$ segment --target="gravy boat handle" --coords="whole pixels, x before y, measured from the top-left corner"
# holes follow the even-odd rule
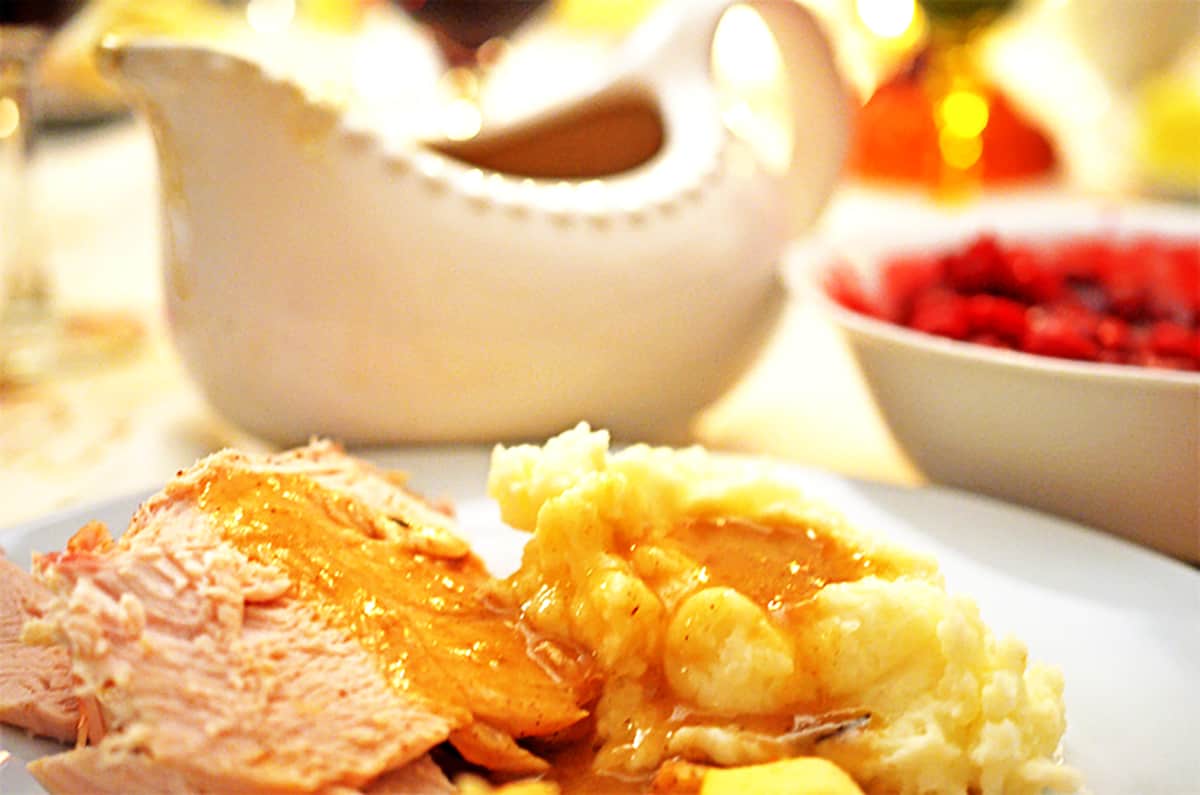
[[[849,149],[853,107],[852,95],[840,75],[830,43],[813,14],[795,0],[753,0],[747,4],[759,14],[770,29],[779,48],[788,85],[792,126],[790,162],[783,177],[789,205],[788,218],[791,235],[795,237],[807,230],[826,203],[842,171]]]
[[[783,181],[789,237],[796,237],[808,229],[827,201],[841,173],[848,153],[854,104],[853,95],[842,78],[830,43],[815,15],[796,0],[666,0],[632,36],[621,54],[635,80],[657,85],[663,95],[678,90],[693,90],[695,86],[680,86],[678,82],[698,77],[708,84],[704,90],[714,93],[712,112],[717,112],[711,69],[714,34],[723,15],[734,5],[748,5],[762,17],[778,46],[788,87],[792,147],[786,169],[773,169]]]

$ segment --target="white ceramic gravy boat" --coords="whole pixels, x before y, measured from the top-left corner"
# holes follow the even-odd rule
[[[843,160],[850,107],[829,48],[809,13],[789,0],[753,3],[773,31],[794,84],[794,154],[787,174],[772,174],[721,122],[709,64],[713,31],[730,0],[669,3],[635,32],[603,84],[580,92],[579,98],[463,144],[394,147],[248,61],[197,46],[159,41],[132,41],[108,46],[105,62],[154,127],[162,180],[166,303],[173,335],[187,367],[216,409],[251,432],[282,443],[324,433],[352,443],[495,440],[546,435],[586,418],[627,438],[677,439],[698,410],[718,398],[744,372],[773,326],[783,297],[777,266],[783,246],[810,224],[830,191]]]

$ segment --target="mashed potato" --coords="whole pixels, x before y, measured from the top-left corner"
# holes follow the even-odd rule
[[[992,637],[971,600],[947,594],[934,563],[860,533],[762,465],[709,456],[699,449],[673,450],[638,446],[610,454],[607,434],[579,426],[538,447],[497,448],[488,485],[508,524],[533,533],[520,569],[508,582],[536,629],[591,649],[607,679],[596,713],[597,769],[628,775],[645,774],[673,757],[731,767],[808,754],[835,760],[869,793],[1014,795],[1076,791],[1080,778],[1055,759],[1065,724],[1060,673],[1028,662],[1022,643]]]

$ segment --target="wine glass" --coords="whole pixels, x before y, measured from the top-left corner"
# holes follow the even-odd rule
[[[390,0],[394,4],[430,32],[448,67],[442,79],[455,97],[448,109],[444,133],[452,139],[466,139],[476,134],[482,122],[480,87],[483,75],[500,57],[504,49],[503,38],[522,26],[547,0]]]
[[[3,197],[0,213],[0,385],[40,381],[87,364],[105,361],[138,338],[137,325],[100,317],[63,315],[54,311],[51,283],[40,251],[36,250],[30,229],[34,216],[28,182],[28,165],[36,148],[37,128],[34,116],[33,90],[38,63],[50,36],[71,18],[85,0],[0,0],[0,163]]]

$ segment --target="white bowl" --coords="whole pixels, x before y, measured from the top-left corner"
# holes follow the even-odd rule
[[[1048,240],[1101,231],[1122,235],[1147,232],[1194,237],[1200,229],[1200,214],[1193,210],[1150,207],[1112,208],[1048,204],[988,208],[941,224],[871,235],[869,241],[829,243],[804,253],[804,288],[842,331],[887,424],[903,450],[929,479],[1076,519],[1186,560],[1200,561],[1200,374],[1064,360],[991,348],[925,334],[847,310],[828,297],[820,285],[836,261],[850,262],[871,289],[880,264],[893,254],[949,249],[984,229],[997,232],[1003,239]]]

